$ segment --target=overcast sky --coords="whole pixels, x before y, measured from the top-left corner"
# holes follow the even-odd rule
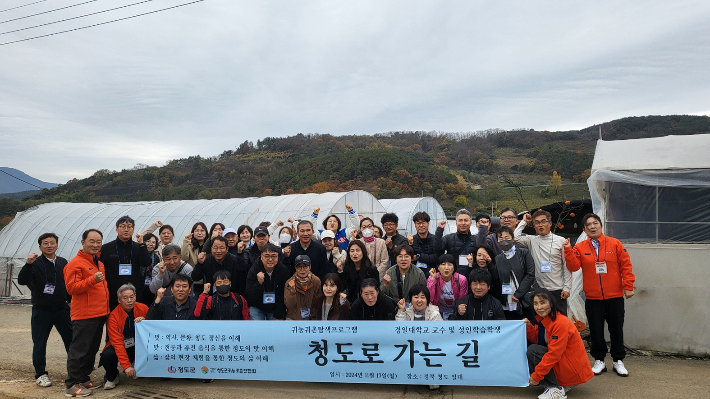
[[[195,155],[212,156],[234,148],[244,141],[301,133],[368,134],[399,130],[466,132],[491,128],[577,129],[623,117],[665,114],[710,114],[710,1],[520,1],[516,2],[452,1],[254,1],[208,0],[191,5],[83,30],[0,46],[0,166],[14,167],[42,180],[58,183],[89,176],[98,169],[120,170],[140,163],[162,166],[167,160]],[[4,21],[87,1],[83,0],[50,0],[0,13],[0,43],[81,27],[172,6],[191,0],[157,0],[93,16],[7,34],[2,33],[134,3],[141,0],[96,0],[88,4],[9,22]],[[5,0],[1,11],[38,0]]]

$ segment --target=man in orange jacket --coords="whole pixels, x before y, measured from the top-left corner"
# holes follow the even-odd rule
[[[103,329],[109,311],[108,292],[104,274],[104,266],[99,259],[103,236],[99,230],[89,229],[82,234],[82,248],[77,254],[64,268],[64,276],[67,293],[72,296],[71,309],[70,313],[73,330],[72,340],[67,355],[67,378],[65,382],[67,388],[65,393],[66,397],[82,397],[90,395],[92,389],[100,387],[101,383],[91,382],[90,375],[94,367],[95,357],[100,346]]]
[[[613,361],[613,369],[619,376],[628,377],[628,372],[623,363],[625,352],[623,340],[624,306],[624,298],[631,298],[634,294],[634,276],[629,255],[621,242],[614,238],[605,236],[602,232],[602,222],[598,215],[591,213],[584,216],[582,220],[584,231],[588,238],[572,247],[568,239],[565,242],[565,258],[568,269],[573,272],[582,269],[583,277],[583,287],[586,299],[585,306],[590,331],[591,343],[590,354],[596,359],[592,369],[596,376],[607,370],[604,362],[607,352],[607,347],[604,335],[604,322],[607,322],[611,343],[611,354]]]
[[[121,286],[117,292],[119,306],[114,309],[108,317],[107,326],[107,334],[109,340],[101,354],[99,366],[103,366],[105,370],[104,389],[113,389],[119,382],[118,371],[117,367],[119,363],[128,377],[136,377],[136,372],[132,364],[135,360],[135,324],[145,319],[148,309],[146,305],[136,301],[136,287],[128,283]]]

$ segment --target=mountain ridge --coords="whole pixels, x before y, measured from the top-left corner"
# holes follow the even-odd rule
[[[4,194],[17,193],[27,191],[40,190],[46,188],[53,188],[58,186],[58,184],[45,182],[35,178],[17,169],[9,167],[0,167],[0,194]]]
[[[142,165],[120,171],[101,169],[86,179],[73,179],[57,187],[39,192],[21,202],[0,198],[0,218],[11,218],[15,212],[46,202],[93,202],[232,198],[362,189],[370,192],[378,198],[434,196],[448,213],[462,207],[481,212],[525,202],[533,207],[563,199],[582,199],[589,195],[584,183],[589,175],[600,127],[605,141],[706,133],[710,133],[710,116],[669,115],[659,116],[627,117],[577,130],[551,132],[528,129],[507,130],[493,129],[467,134],[414,131],[362,135],[298,134],[286,137],[267,137],[256,142],[246,141],[234,149],[213,157],[194,156],[169,161],[162,167]],[[520,201],[506,188],[531,185],[550,186],[524,189],[525,201]]]

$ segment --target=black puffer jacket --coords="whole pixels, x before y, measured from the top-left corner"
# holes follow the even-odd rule
[[[443,236],[443,228],[437,227],[434,244],[435,251],[440,255],[446,253],[451,254],[455,259],[458,273],[468,277],[468,265],[463,266],[459,264],[459,256],[474,253],[476,248],[476,237],[471,234],[452,233],[445,236]]]

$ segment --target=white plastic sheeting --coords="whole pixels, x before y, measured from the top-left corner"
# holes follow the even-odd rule
[[[415,234],[416,230],[412,219],[414,215],[419,212],[425,212],[430,216],[431,220],[429,226],[430,233],[434,234],[436,230],[438,221],[446,220],[446,215],[443,209],[436,199],[429,197],[420,197],[416,198],[384,199],[379,200],[388,213],[394,213],[399,217],[398,230],[402,235]],[[445,234],[450,232],[447,225]],[[376,224],[381,225],[377,219]]]
[[[109,203],[49,203],[40,205],[19,213],[10,224],[0,231],[0,281],[8,285],[7,271],[9,262],[13,264],[12,274],[16,276],[29,253],[38,251],[37,239],[42,233],[53,232],[59,236],[58,255],[70,260],[81,247],[81,233],[90,227],[103,231],[105,243],[116,239],[115,222],[121,216],[128,215],[136,221],[135,233],[139,233],[157,219],[172,226],[175,232],[175,243],[180,244],[185,234],[189,232],[194,223],[202,220],[208,227],[215,222],[221,222],[227,227],[236,228],[244,223],[254,227],[264,221],[274,222],[291,218],[304,219],[311,215],[314,208],[321,208],[315,228],[322,228],[322,223],[328,215],[335,214],[349,227],[345,204],[351,204],[358,213],[378,221],[386,211],[377,199],[368,192],[357,190],[349,192],[314,194],[298,194],[255,198],[202,200],[182,200],[159,202]],[[16,294],[5,289],[5,295]]]
[[[617,141],[598,141],[591,175],[588,181],[594,211],[605,221],[605,232],[609,235],[630,242],[710,242],[710,187],[710,133],[700,135],[678,136]]]

